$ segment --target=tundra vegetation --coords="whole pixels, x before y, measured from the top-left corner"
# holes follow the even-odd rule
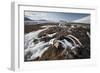
[[[66,23],[68,22],[62,23],[58,22],[58,23],[53,22],[49,23],[43,23],[37,24],[30,22],[24,22],[25,26],[24,27],[24,60],[25,62],[30,61],[38,61],[55,60],[66,60],[71,59],[69,60],[74,59],[89,59],[90,57],[90,37],[91,39],[90,34],[90,24],[78,23]]]

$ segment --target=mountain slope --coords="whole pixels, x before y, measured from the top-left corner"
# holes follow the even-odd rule
[[[26,17],[24,17],[24,21],[32,21],[30,18]]]
[[[85,23],[90,24],[90,16],[85,16],[87,17],[84,17],[80,19],[78,19],[72,22],[79,23]]]

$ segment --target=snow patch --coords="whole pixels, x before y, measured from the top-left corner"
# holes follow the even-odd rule
[[[81,23],[85,23],[90,24],[90,16],[86,16],[86,17],[81,18],[74,21],[72,22]]]
[[[51,34],[47,34],[48,37],[52,37],[57,34],[55,33]]]
[[[30,59],[28,60],[33,60],[38,57],[41,57],[44,52],[48,49],[48,41],[47,43],[41,42],[40,42],[37,44],[32,48],[31,49],[32,54],[33,53]]]
[[[47,29],[46,27],[45,29],[37,30],[39,31],[34,31],[29,33],[24,36],[24,48],[27,49],[29,47],[33,47],[34,43],[32,42],[36,39],[39,39],[38,36],[39,33]]]

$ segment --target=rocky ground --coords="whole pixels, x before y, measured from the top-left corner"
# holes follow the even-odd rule
[[[30,27],[31,29],[27,31],[26,29],[25,32],[26,32],[25,34],[25,39],[27,39],[24,44],[26,44],[26,46],[24,46],[25,52],[24,57],[25,61],[35,61],[52,60],[59,60],[76,59],[85,59],[90,58],[90,28],[84,25],[80,25],[76,24],[78,25],[72,25],[60,26],[56,26],[52,25],[54,26],[49,25],[51,26],[44,25],[48,27],[42,28],[42,26],[36,27],[35,25],[35,29],[33,25],[32,28],[29,24],[28,28]],[[28,38],[30,35],[27,37],[26,38],[26,33],[29,34],[29,31],[31,31],[31,34],[33,30],[34,32],[38,30],[39,30],[42,29],[37,35],[38,36],[33,37],[31,35],[32,39],[29,40],[29,38]],[[31,40],[31,44],[30,45],[30,40]],[[25,29],[27,28],[26,26]],[[32,35],[34,36],[34,34]]]

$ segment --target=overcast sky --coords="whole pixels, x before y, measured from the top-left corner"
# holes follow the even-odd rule
[[[76,20],[90,15],[90,14],[76,13],[69,13],[55,12],[43,12],[29,11],[25,11],[24,14],[24,16],[28,17],[33,20],[42,20],[40,19],[44,20],[57,21],[63,20],[66,21],[70,22]]]

